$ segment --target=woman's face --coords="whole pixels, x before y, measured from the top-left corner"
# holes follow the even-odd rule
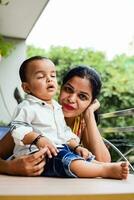
[[[88,79],[84,78],[81,78],[77,76],[75,76],[72,78],[67,82],[65,84],[61,89],[60,93],[59,102],[62,106],[62,109],[65,117],[68,118],[75,117],[79,115],[85,111],[88,106],[89,106],[92,101],[92,88],[91,84]]]

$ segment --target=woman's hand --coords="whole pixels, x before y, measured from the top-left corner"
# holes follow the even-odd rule
[[[90,114],[90,113],[94,113],[95,111],[99,109],[100,105],[99,101],[96,99],[88,106],[88,107],[83,114],[84,114],[84,118],[86,119]]]
[[[52,158],[53,154],[55,156],[57,156],[58,150],[52,143],[49,139],[45,137],[41,137],[37,142],[36,144],[39,149],[46,147],[47,147],[47,152],[46,153],[49,158]]]
[[[78,148],[74,151],[86,160],[91,156],[92,156],[92,153],[87,149],[83,147],[79,146],[80,147],[76,147]]]
[[[90,104],[89,109],[92,109],[94,112],[99,109],[100,105],[100,102],[96,99]]]
[[[88,111],[92,110],[94,112],[99,109],[100,105],[100,103],[96,98],[89,106],[86,110],[85,112]]]
[[[44,170],[45,161],[45,157],[47,150],[47,148],[44,148],[33,154],[26,155],[16,158],[12,160],[10,160],[4,161],[4,165],[5,165],[4,169],[4,173],[12,175],[30,176],[39,176]]]

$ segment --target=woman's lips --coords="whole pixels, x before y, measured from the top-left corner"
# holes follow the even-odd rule
[[[68,104],[64,104],[62,105],[63,109],[68,110],[75,110],[75,108]]]

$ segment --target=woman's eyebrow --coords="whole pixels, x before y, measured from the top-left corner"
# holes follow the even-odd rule
[[[80,94],[83,94],[89,97],[91,97],[89,96],[91,95],[86,92],[80,91]]]
[[[83,94],[89,97],[90,97],[89,93],[83,91],[79,91],[80,94]],[[70,87],[75,91],[76,91],[74,87],[69,83],[68,83],[65,85]]]
[[[65,86],[69,86],[73,89],[75,88],[69,83],[68,83],[66,84],[65,85]]]

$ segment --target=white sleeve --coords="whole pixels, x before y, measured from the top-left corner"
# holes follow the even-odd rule
[[[31,121],[33,116],[32,112],[30,112],[26,107],[22,108],[24,107],[21,108],[18,106],[15,111],[14,116],[14,118],[12,122],[11,123],[12,134],[15,144],[24,145],[22,141],[25,135],[32,131],[33,131],[33,129],[31,125]]]
[[[62,109],[59,109],[58,116],[58,118],[56,118],[57,124],[59,125],[60,135],[59,135],[63,140],[63,142],[67,143],[69,140],[74,139],[79,143],[80,141],[79,137],[75,134],[74,134],[69,126],[67,126],[63,113]]]
[[[78,144],[80,142],[80,138],[74,133],[72,131],[70,127],[66,126],[65,132],[66,138],[66,142],[67,142],[71,139],[75,139]]]

